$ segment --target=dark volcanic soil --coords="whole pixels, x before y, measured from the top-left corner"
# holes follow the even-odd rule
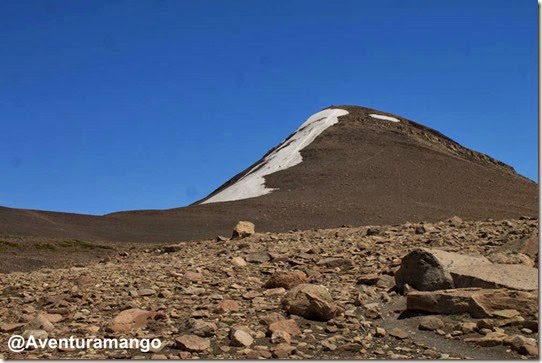
[[[339,123],[326,130],[311,144],[302,150],[303,162],[291,168],[266,177],[266,186],[278,190],[260,197],[236,201],[192,206],[167,210],[148,210],[121,212],[103,216],[94,216],[0,208],[0,235],[17,235],[77,239],[137,242],[162,242],[209,238],[219,234],[227,234],[238,220],[250,220],[256,223],[262,231],[282,232],[294,229],[323,228],[339,227],[344,224],[356,225],[383,224],[441,220],[454,215],[470,220],[516,218],[523,215],[538,216],[538,185],[514,172],[512,168],[487,156],[465,148],[435,131],[395,115],[390,115],[401,119],[400,123],[387,122],[368,117],[370,113],[388,114],[365,108],[349,106],[336,106],[351,112],[339,119]]]

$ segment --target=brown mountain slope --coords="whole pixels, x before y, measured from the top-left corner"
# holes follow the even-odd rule
[[[236,220],[247,219],[255,222],[260,231],[286,231],[292,229],[326,228],[344,225],[397,224],[409,221],[435,221],[458,215],[465,219],[514,218],[524,215],[538,215],[538,185],[514,172],[512,168],[487,156],[465,148],[436,131],[395,115],[356,106],[334,106],[349,111],[348,115],[339,117],[339,122],[325,130],[309,145],[300,151],[304,161],[296,166],[265,176],[265,187],[278,189],[268,194],[253,198],[218,203],[196,204],[183,208],[155,211],[133,211],[114,213],[102,217],[5,208],[0,208],[0,234],[127,241],[163,242],[206,238],[229,233]],[[216,195],[237,181],[260,162],[258,162],[232,179],[208,197]],[[372,118],[369,113],[396,117],[400,122],[391,122]]]

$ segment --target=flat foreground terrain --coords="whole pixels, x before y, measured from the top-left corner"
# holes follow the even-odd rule
[[[406,311],[407,296],[398,293],[394,278],[405,255],[417,248],[439,249],[488,258],[491,262],[532,268],[538,266],[538,256],[518,247],[538,230],[538,219],[465,221],[456,218],[435,223],[356,227],[256,234],[244,238],[196,241],[177,244],[133,245],[64,240],[27,240],[15,237],[3,238],[0,251],[5,271],[20,271],[0,275],[0,358],[145,358],[172,359],[196,357],[203,358],[273,358],[353,359],[452,358],[505,359],[534,358],[538,341],[538,304],[521,309],[519,301],[512,309],[504,309],[485,319],[472,317],[468,312],[430,315],[426,312]],[[159,338],[163,346],[150,352],[134,350],[104,350],[38,349],[15,353],[9,351],[6,342],[14,334],[59,338],[80,337]],[[300,283],[325,286],[331,298],[306,292],[314,310],[324,315],[308,317],[288,313],[288,304],[282,303]],[[513,289],[504,289],[514,298]],[[25,264],[24,258],[35,259]],[[520,293],[526,296],[537,291]]]

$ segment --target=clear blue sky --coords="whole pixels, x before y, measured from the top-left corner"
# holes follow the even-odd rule
[[[439,130],[464,145],[504,161],[529,178],[538,181],[537,2],[532,0],[379,1],[251,1],[105,1],[1,0],[0,11],[0,206],[100,214],[127,209],[162,209],[186,205],[201,198],[253,162],[295,130],[308,116],[331,104],[356,104],[398,114]]]

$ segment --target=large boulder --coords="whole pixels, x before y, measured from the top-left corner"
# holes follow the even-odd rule
[[[327,321],[337,316],[343,312],[343,309],[334,302],[326,287],[321,285],[307,284],[300,284],[290,290],[283,299],[281,304],[283,308],[290,314],[298,315],[310,319],[320,321]]]
[[[460,266],[451,270],[451,274],[454,281],[455,286],[459,288],[466,287],[499,288],[505,288],[519,290],[530,291],[538,289],[538,269],[526,265],[512,264],[489,264],[489,265],[471,266]]]
[[[537,294],[533,292],[499,289],[464,288],[462,289],[455,289],[431,291],[412,291],[407,296],[407,310],[418,311],[440,314],[458,314],[467,313],[476,318],[485,318],[495,316],[495,312],[508,309],[516,309],[523,317],[534,316],[538,310],[538,305]]]
[[[401,265],[395,276],[396,285],[399,291],[403,292],[405,283],[418,290],[427,291],[455,288],[477,287],[488,288],[498,288],[502,287],[521,290],[534,290],[538,288],[538,269],[522,265],[516,265],[494,264],[483,256],[473,256],[449,252],[441,250],[420,248],[409,253],[402,260]]]

